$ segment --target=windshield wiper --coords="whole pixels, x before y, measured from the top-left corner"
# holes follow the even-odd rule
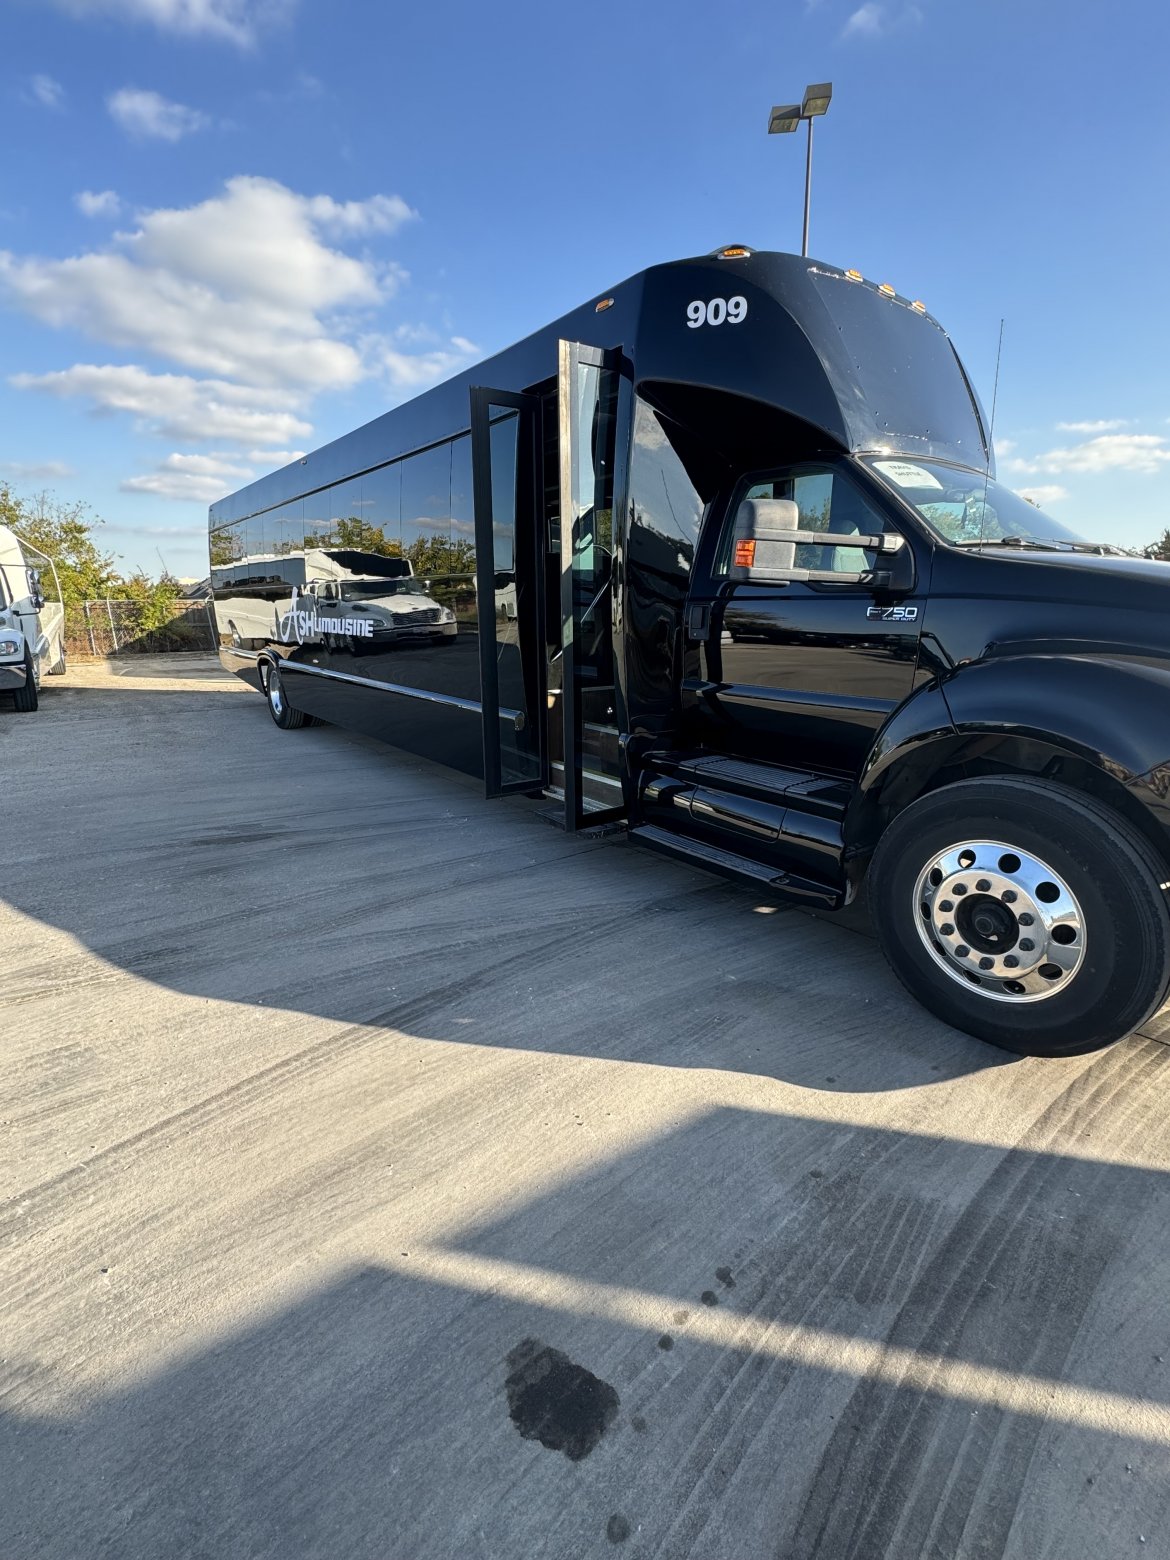
[[[960,547],[987,547],[994,546],[1011,547],[1030,550],[1053,550],[1105,556],[1130,556],[1126,549],[1111,544],[1067,539],[1040,539],[1010,535],[1003,537],[978,539],[974,538],[956,541],[953,545]]]
[[[1010,547],[1033,550],[1060,550],[1074,544],[1054,540],[1046,541],[1014,535],[993,538],[974,538],[959,540],[952,544],[958,547],[986,547],[995,546]]]

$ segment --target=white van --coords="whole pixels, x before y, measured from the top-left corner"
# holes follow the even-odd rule
[[[40,686],[43,674],[62,674],[65,670],[64,610],[58,576],[52,559],[22,539],[13,530],[0,525],[0,692],[11,692],[16,711],[33,711],[38,707]]]

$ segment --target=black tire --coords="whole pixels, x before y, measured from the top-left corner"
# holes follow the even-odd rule
[[[35,712],[39,705],[39,689],[34,661],[30,653],[26,650],[25,661],[26,678],[23,687],[15,690],[13,695],[14,707],[17,712]]]
[[[949,785],[918,800],[892,820],[874,853],[869,880],[873,921],[884,952],[895,973],[924,1006],[954,1027],[1021,1055],[1070,1056],[1098,1049],[1138,1029],[1165,1001],[1170,984],[1170,914],[1161,885],[1170,874],[1150,845],[1129,823],[1101,802],[1048,781],[1011,777],[987,777]],[[1021,855],[1047,867],[1076,906],[1067,927],[1056,928],[1057,939],[1074,947],[1056,950],[1041,927],[1008,927],[1028,891],[1008,894],[1018,908],[1000,908],[1000,878],[984,878],[972,867],[970,883],[945,865],[932,888],[928,870],[943,853],[965,842],[986,842],[1004,850],[998,862],[1020,867]],[[1042,963],[1027,973],[1034,986],[1055,978],[1051,993],[1030,996],[1020,981],[1002,978],[1002,953],[1044,945],[1076,966],[1054,977],[1055,963]],[[994,967],[992,975],[971,963],[982,951]],[[990,928],[992,942],[966,948]],[[1025,963],[1039,955],[1021,952],[1016,962]],[[1040,898],[1047,898],[1054,885],[1044,881]],[[983,918],[970,919],[978,904]],[[959,923],[965,913],[969,937]]]
[[[269,712],[276,725],[283,730],[295,730],[310,724],[310,718],[300,711],[293,708],[288,701],[279,667],[274,662],[263,676],[264,691]]]

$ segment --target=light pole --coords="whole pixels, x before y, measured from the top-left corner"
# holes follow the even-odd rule
[[[827,112],[832,96],[832,84],[828,82],[806,86],[802,104],[772,107],[768,128],[769,134],[794,132],[802,119],[808,123],[802,256],[808,256],[811,191],[813,119]]]

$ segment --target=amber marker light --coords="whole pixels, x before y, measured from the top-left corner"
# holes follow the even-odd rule
[[[863,276],[861,272],[855,269],[848,269],[844,274],[847,279],[857,282],[863,281]]]
[[[756,545],[755,539],[738,540],[735,545],[734,558],[734,566],[742,568],[753,568]]]
[[[921,314],[926,314],[926,309],[924,303],[920,300],[916,300],[911,303],[912,310]]]
[[[878,290],[884,295],[890,297],[896,296],[896,292],[894,287],[888,283],[884,283],[879,286]]]
[[[602,312],[613,306],[615,301],[614,297],[609,297],[598,301],[595,307],[595,312]]]
[[[748,248],[741,246],[730,246],[719,251],[718,258],[725,259],[749,257],[752,252]]]

